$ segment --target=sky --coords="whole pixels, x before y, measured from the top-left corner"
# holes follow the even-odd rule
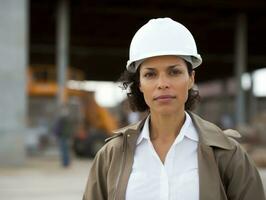
[[[104,107],[111,107],[115,106],[121,102],[126,98],[126,92],[119,87],[119,83],[110,82],[106,81],[81,81],[83,82],[77,81],[68,81],[68,87],[72,89],[80,89],[88,91],[94,91],[95,93],[95,98],[98,104]]]

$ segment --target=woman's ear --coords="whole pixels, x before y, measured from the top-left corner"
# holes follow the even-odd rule
[[[194,85],[194,80],[195,82],[194,76],[195,78],[195,71],[193,70],[190,76],[189,89],[191,89]]]
[[[136,73],[138,77],[138,86],[141,93],[143,93],[143,91],[141,85],[140,71],[140,70],[142,63],[141,63],[138,68]]]
[[[142,88],[140,83],[140,81],[138,86],[141,93],[143,93]]]

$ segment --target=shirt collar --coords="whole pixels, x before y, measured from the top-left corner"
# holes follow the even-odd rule
[[[174,144],[181,142],[184,138],[185,137],[194,141],[198,142],[198,135],[196,130],[192,122],[191,118],[187,112],[185,112],[185,121],[179,133],[174,142]],[[150,119],[150,114],[146,119],[142,130],[137,140],[137,145],[144,139],[150,140],[150,133],[149,129]]]
[[[182,141],[185,137],[191,140],[198,142],[198,135],[196,130],[192,122],[191,118],[187,112],[185,112],[185,121],[181,129],[174,142],[174,144],[176,144]]]
[[[231,150],[235,148],[234,143],[225,135],[223,131],[214,124],[203,119],[197,115],[191,112],[188,112],[191,118],[193,125],[195,128],[198,135],[200,145],[216,147],[224,149]],[[107,142],[117,137],[124,136],[128,136],[128,142],[130,146],[131,146],[134,150],[136,146],[136,142],[140,134],[146,120],[146,118],[134,124],[121,128],[117,130],[113,131],[113,133],[117,133],[115,135],[106,139],[106,143]]]
[[[187,128],[183,131],[185,131],[185,136],[192,140],[196,141],[197,142],[199,141],[199,137],[196,129],[189,114],[186,112],[185,111],[186,116],[186,120],[185,123],[187,123]]]
[[[144,125],[139,136],[137,140],[137,144],[136,142],[137,146],[143,139],[147,139],[150,140],[149,128],[150,120],[150,116],[149,114],[145,121]]]

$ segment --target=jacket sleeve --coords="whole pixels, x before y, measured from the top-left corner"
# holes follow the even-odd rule
[[[90,171],[85,190],[83,197],[83,200],[107,200],[107,188],[106,184],[107,174],[107,168],[108,164],[105,162],[107,162],[107,158],[106,153],[102,148],[96,155],[93,161]]]
[[[265,200],[265,196],[262,182],[259,174],[253,162],[248,156],[244,149],[240,145],[240,144],[235,141],[234,142],[236,145],[234,150],[225,170],[225,175],[224,179],[226,183],[225,186],[226,193],[229,200],[249,200],[253,199],[260,200]]]

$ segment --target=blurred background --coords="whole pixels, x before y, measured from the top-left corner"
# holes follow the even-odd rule
[[[126,92],[121,89],[117,81],[124,69],[128,58],[130,41],[137,30],[151,18],[170,17],[184,24],[193,33],[199,52],[203,59],[203,63],[196,71],[196,85],[200,91],[201,101],[195,112],[208,120],[217,124],[224,129],[231,128],[238,129],[242,136],[239,140],[259,168],[263,179],[266,183],[266,111],[266,2],[262,0],[228,0],[145,0],[117,0],[0,0],[0,159],[0,199],[81,199],[92,159],[97,151],[104,143],[104,139],[112,135],[113,130],[143,118],[145,114],[130,111],[126,97]]]

